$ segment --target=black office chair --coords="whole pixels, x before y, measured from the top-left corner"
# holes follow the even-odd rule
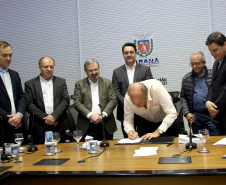
[[[171,95],[171,96],[173,100],[173,103],[178,113],[177,119],[174,121],[178,122],[179,125],[180,123],[181,129],[180,133],[183,134],[187,135],[188,134],[186,130],[185,129],[184,118],[182,109],[180,101],[180,92],[178,91],[172,91],[168,93]]]

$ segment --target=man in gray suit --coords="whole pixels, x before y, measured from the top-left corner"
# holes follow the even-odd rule
[[[136,55],[137,51],[136,46],[132,43],[125,43],[122,48],[122,52],[125,62],[125,64],[119,67],[113,71],[112,82],[117,98],[118,103],[117,112],[117,119],[122,122],[121,123],[121,127],[124,137],[125,138],[129,137],[128,136],[126,132],[125,133],[123,124],[124,116],[124,98],[128,88],[130,84],[135,83],[133,82],[138,82],[153,78],[150,68],[150,67],[146,66],[136,63]],[[135,126],[142,118],[136,115],[135,118]]]
[[[25,92],[27,100],[27,107],[28,111],[31,115],[32,118],[30,119],[33,125],[32,133],[35,144],[43,144],[45,141],[45,131],[55,131],[60,132],[60,136],[61,140],[60,142],[64,142],[66,122],[67,118],[66,111],[69,105],[69,98],[68,91],[65,79],[53,76],[55,62],[52,58],[48,57],[42,57],[39,61],[39,68],[41,72],[39,76],[26,82],[25,85]]]
[[[113,112],[117,104],[117,100],[110,80],[100,77],[99,76],[99,63],[95,59],[91,58],[86,60],[84,64],[84,69],[87,75],[87,77],[75,83],[74,98],[74,104],[75,108],[78,112],[77,125],[77,130],[82,130],[83,138],[87,135],[93,136],[97,140],[103,140],[103,122],[104,124],[104,129],[106,138],[105,139],[109,140],[113,139],[113,134],[117,129],[117,128]]]

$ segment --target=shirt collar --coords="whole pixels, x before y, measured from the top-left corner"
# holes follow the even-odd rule
[[[98,80],[96,83],[93,82],[88,78],[90,84],[97,85],[98,85],[99,77]]]
[[[45,79],[40,76],[42,75],[39,75],[40,79],[40,81],[45,82],[47,82],[52,81],[53,77],[53,76],[49,79],[51,80],[45,80]]]
[[[133,70],[136,66],[136,61],[132,67]],[[128,65],[125,64],[125,67],[131,69]]]
[[[0,71],[4,72],[4,71],[8,72],[8,68],[4,69],[0,67]]]

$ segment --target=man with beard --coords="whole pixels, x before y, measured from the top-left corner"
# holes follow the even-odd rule
[[[78,111],[77,126],[77,130],[82,130],[83,138],[87,135],[93,136],[95,140],[103,140],[103,127],[102,123],[104,120],[104,129],[105,135],[107,140],[113,140],[113,134],[117,129],[117,128],[113,112],[117,104],[117,100],[110,80],[100,77],[99,76],[99,63],[95,59],[91,58],[86,60],[84,64],[84,69],[87,75],[87,77],[75,83],[74,98],[74,108]]]

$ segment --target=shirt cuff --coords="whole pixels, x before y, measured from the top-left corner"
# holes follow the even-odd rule
[[[90,117],[93,113],[91,112],[89,113],[88,113],[86,117],[87,117],[88,120]]]
[[[103,118],[107,118],[108,116],[109,115],[105,112],[102,112],[102,114]]]
[[[19,114],[23,117],[23,114],[19,112],[16,113]]]

